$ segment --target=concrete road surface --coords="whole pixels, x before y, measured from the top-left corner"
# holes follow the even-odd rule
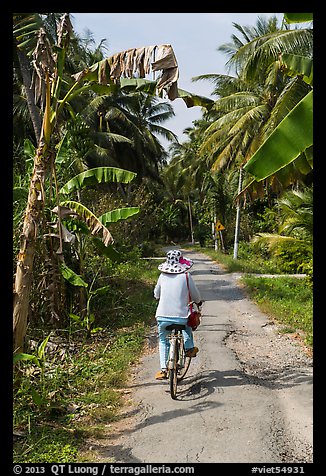
[[[191,271],[204,300],[202,324],[195,332],[195,343],[200,350],[196,358],[192,359],[188,375],[179,387],[177,400],[171,399],[168,382],[155,381],[154,374],[160,368],[156,339],[151,350],[144,355],[126,392],[132,403],[127,409],[125,424],[116,432],[114,440],[103,442],[99,451],[101,455],[100,461],[113,461],[119,463],[283,463],[312,462],[312,359],[294,339],[278,332],[277,326],[246,297],[234,274],[227,274],[215,263],[203,254],[195,252],[185,252],[195,263]],[[152,333],[156,337],[156,327]]]

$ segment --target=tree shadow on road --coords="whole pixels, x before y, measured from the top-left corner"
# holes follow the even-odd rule
[[[204,398],[213,393],[217,393],[224,394],[224,386],[237,385],[243,385],[248,384],[241,372],[237,370],[223,372],[216,370],[207,370],[184,379],[180,384],[178,395],[178,400],[196,400]]]
[[[117,423],[113,432],[108,435],[108,439],[101,444],[92,446],[97,451],[101,459],[105,458],[107,461],[112,459],[116,462],[122,462],[126,463],[132,462],[137,463],[142,462],[132,454],[132,448],[118,444],[120,436],[124,437],[136,434],[137,431],[150,426],[159,424],[182,417],[190,415],[221,406],[223,404],[217,401],[203,400],[190,406],[180,407],[165,411],[158,414],[154,414],[150,416],[146,416],[146,408],[142,410],[138,407],[130,412],[125,412],[122,416],[122,427]],[[134,415],[138,416],[138,422],[133,419]],[[124,422],[129,421],[128,427]],[[143,413],[145,410],[145,416]]]
[[[235,369],[224,371],[211,369],[188,376],[179,383],[177,397],[179,405],[158,414],[150,414],[150,408],[146,410],[146,405],[142,409],[138,406],[129,411],[123,413],[121,422],[123,427],[118,424],[107,440],[95,448],[102,459],[108,460],[112,459],[116,462],[133,463],[142,462],[132,454],[132,447],[125,446],[118,443],[121,436],[136,435],[138,430],[169,421],[217,408],[227,404],[227,397],[222,401],[223,395],[228,392],[226,387],[246,385],[259,385],[270,388],[282,388],[300,384],[303,380],[309,384],[310,375],[305,374],[302,369],[292,370],[291,379],[287,372],[278,374],[279,379],[276,383],[273,376],[263,378],[250,375],[241,370]],[[169,382],[162,382],[165,388],[167,398],[169,398]],[[186,406],[180,406],[184,401]]]
[[[277,373],[269,373],[263,376],[251,375],[241,370],[234,369],[226,371],[212,370],[208,370],[184,379],[179,385],[179,389],[177,397],[178,400],[196,400],[204,398],[213,393],[217,393],[224,394],[224,387],[246,385],[256,385],[265,387],[271,389],[282,389],[292,387],[303,383],[312,384],[312,375],[304,369],[298,369],[291,370],[291,372],[287,369],[278,369]]]

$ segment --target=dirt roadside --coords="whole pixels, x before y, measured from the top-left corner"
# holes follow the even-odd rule
[[[220,266],[201,253],[187,252],[188,256],[195,261],[192,273],[205,301],[202,324],[195,334],[195,339],[200,351],[180,389],[178,400],[171,400],[166,382],[156,382],[153,376],[158,367],[156,328],[151,329],[147,349],[134,371],[127,388],[123,390],[126,404],[122,410],[122,420],[109,426],[106,437],[100,440],[89,440],[89,448],[97,462],[138,463],[163,462],[176,463],[207,462],[292,463],[313,461],[312,431],[313,427],[312,412],[312,357],[297,339],[280,333],[277,325],[263,313],[245,294],[237,279],[240,275],[226,273]]]

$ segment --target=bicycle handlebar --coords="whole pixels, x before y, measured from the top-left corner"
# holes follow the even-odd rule
[[[198,308],[199,309],[201,308],[204,302],[203,300],[199,301],[198,303],[194,301],[190,302],[191,305],[196,304],[196,305]]]

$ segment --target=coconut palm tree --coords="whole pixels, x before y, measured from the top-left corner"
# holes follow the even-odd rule
[[[268,22],[258,19],[256,27],[245,27],[235,24],[236,28],[241,32],[244,38],[233,37],[233,43],[222,45],[219,49],[229,54],[230,58],[227,64],[230,69],[235,69],[237,76],[223,75],[203,75],[193,79],[198,80],[208,79],[216,84],[213,93],[219,96],[209,114],[211,125],[207,128],[200,152],[209,156],[212,170],[217,171],[229,167],[234,164],[239,167],[247,162],[254,153],[293,107],[309,92],[310,88],[300,77],[290,78],[282,73],[282,63],[279,58],[282,42],[287,52],[295,52],[298,48],[307,50],[311,44],[311,35],[309,30],[304,31],[300,30],[283,31],[276,27],[276,19],[272,18]],[[274,186],[288,185],[289,181],[302,180],[304,168],[299,169],[292,165],[286,172],[282,171],[277,178],[273,180]],[[267,55],[257,54],[261,50],[268,51]],[[253,69],[253,56],[257,60]],[[259,68],[257,63],[259,58]]]
[[[193,79],[198,80],[207,79],[215,83],[214,94],[220,96],[206,116],[211,120],[210,126],[205,130],[204,139],[199,154],[209,159],[211,169],[215,172],[236,166],[239,170],[239,184],[238,193],[249,188],[264,193],[264,182],[257,184],[253,178],[243,179],[243,167],[282,120],[287,116],[288,112],[306,96],[310,89],[309,85],[298,76],[292,78],[283,74],[283,65],[280,57],[281,53],[295,53],[299,51],[311,51],[311,30],[291,30],[278,28],[276,17],[266,20],[259,18],[255,27],[243,27],[234,23],[235,28],[241,33],[242,37],[232,35],[233,42],[220,46],[219,50],[223,51],[229,55],[228,68],[235,71],[235,76],[225,75],[203,75]],[[268,178],[268,181],[277,192],[290,184],[303,181],[307,173],[311,171],[310,162],[304,157],[298,157],[297,161],[289,163],[286,168],[280,168],[276,175]],[[241,205],[238,197],[237,202],[237,216],[235,234],[234,258],[236,259]]]
[[[305,97],[293,107],[281,122],[272,132],[247,163],[245,169],[258,181],[263,180],[284,168],[295,161],[295,166],[304,169],[306,174],[312,169],[313,149],[313,93],[312,89],[313,81],[312,33],[312,28],[305,29],[305,34],[298,40],[304,40],[298,53],[288,52],[288,42],[286,41],[280,53],[280,59],[284,73],[292,77],[300,77],[311,88]],[[312,21],[312,13],[307,13],[298,14],[294,13],[284,13],[284,19],[287,23]],[[257,55],[253,55],[251,61],[253,65],[257,62]],[[268,45],[264,55],[269,56],[270,45]],[[263,45],[262,50],[266,49]]]
[[[89,131],[95,145],[83,158],[88,166],[109,165],[120,167],[136,172],[139,180],[147,176],[158,180],[160,166],[166,162],[167,154],[158,139],[159,135],[171,141],[177,141],[175,134],[165,128],[161,124],[174,115],[173,107],[168,103],[141,92],[125,92],[116,86],[114,93],[94,98],[84,110],[82,116],[89,127]]]

